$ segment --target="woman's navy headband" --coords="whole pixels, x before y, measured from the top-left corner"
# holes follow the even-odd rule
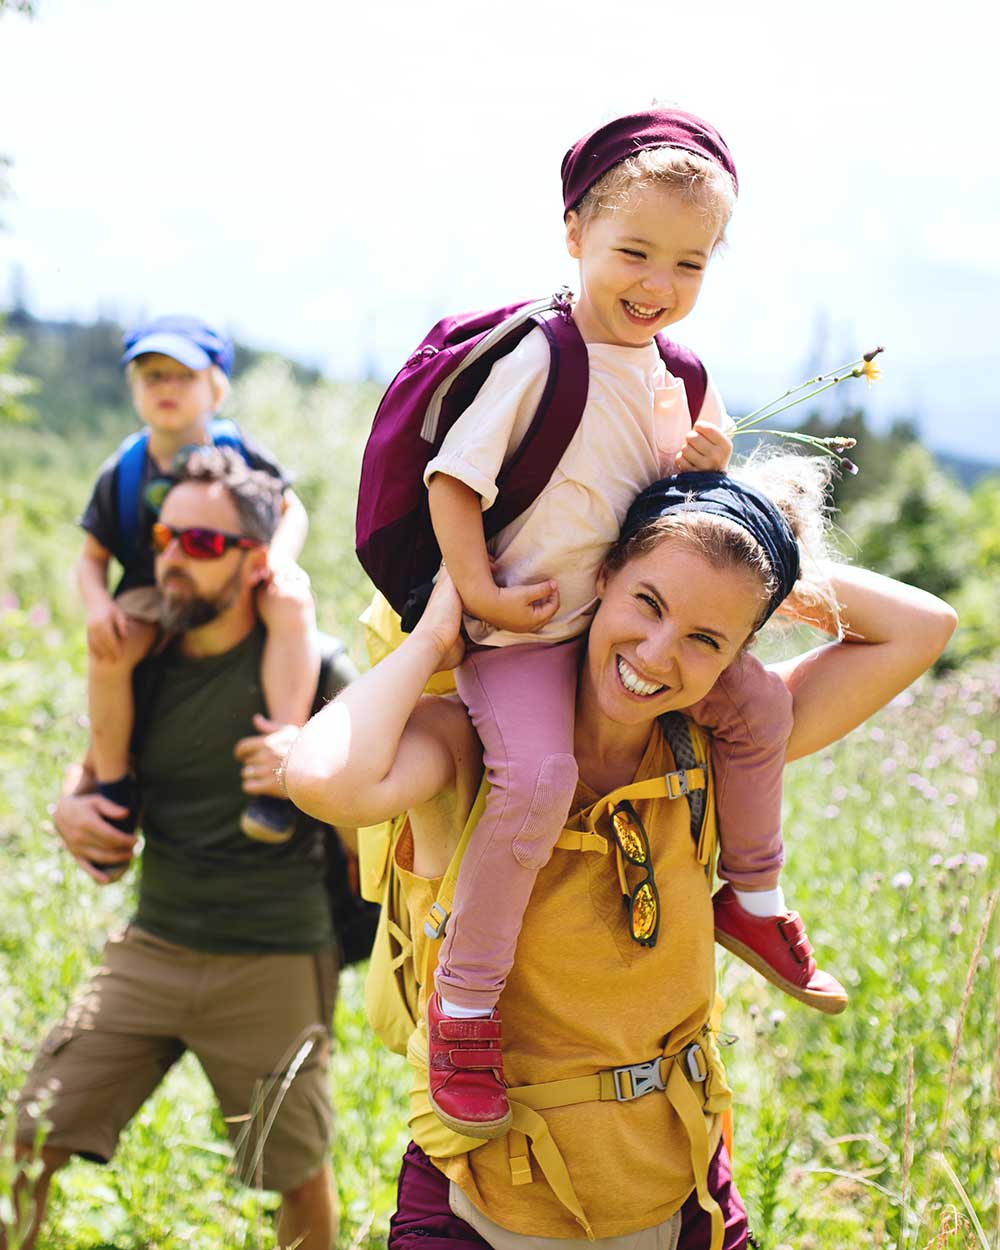
[[[791,592],[800,572],[799,547],[789,525],[775,504],[760,492],[724,474],[712,472],[687,472],[658,481],[641,493],[632,504],[622,526],[620,542],[627,541],[652,521],[676,512],[708,513],[728,519],[741,527],[757,541],[765,552],[778,584],[769,604],[766,620]]]

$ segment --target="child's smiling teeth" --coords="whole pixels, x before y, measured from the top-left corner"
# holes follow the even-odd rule
[[[662,308],[658,306],[653,306],[642,304],[638,304],[628,300],[623,300],[624,305],[631,315],[647,320],[652,320],[657,318],[662,312]]]
[[[617,656],[617,668],[622,683],[630,692],[644,697],[648,697],[658,693],[666,688],[662,685],[655,685],[640,678],[635,671],[621,656]]]

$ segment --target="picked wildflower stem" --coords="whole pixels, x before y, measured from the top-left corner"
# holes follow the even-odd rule
[[[835,370],[824,373],[808,379],[791,388],[763,406],[741,418],[739,422],[746,422],[751,420],[782,401],[811,386],[817,386],[831,381],[835,383],[849,376],[853,376],[854,369],[866,363],[867,356],[863,356]],[[878,348],[873,355],[884,349]],[[802,400],[809,397],[803,395]]]
[[[841,437],[824,438],[797,431],[787,431],[762,427],[762,423],[797,405],[812,399],[851,377],[866,377],[870,384],[880,376],[880,370],[871,363],[885,349],[879,346],[836,370],[816,376],[788,390],[775,399],[734,422],[733,436],[752,432],[770,434],[802,443],[837,460],[843,469],[852,474],[859,472],[857,466],[840,454],[855,445],[855,440]]]

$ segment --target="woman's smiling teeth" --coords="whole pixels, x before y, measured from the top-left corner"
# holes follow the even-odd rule
[[[644,697],[649,697],[664,690],[666,686],[651,683],[642,679],[628,663],[621,656],[617,656],[617,668],[622,683],[629,692]]]
[[[663,311],[662,307],[635,303],[629,300],[623,300],[623,303],[628,312],[633,316],[645,320],[655,320]]]

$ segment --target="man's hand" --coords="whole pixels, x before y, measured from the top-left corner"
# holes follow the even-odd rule
[[[122,874],[102,871],[101,865],[113,866],[131,858],[137,841],[137,836],[124,833],[109,823],[109,819],[119,819],[128,815],[128,809],[96,793],[63,795],[54,809],[53,820],[57,831],[76,861],[88,876],[100,884],[105,884]]]
[[[241,775],[243,792],[255,795],[268,795],[284,799],[285,794],[280,778],[280,767],[300,731],[300,726],[279,723],[257,713],[253,718],[253,724],[259,734],[240,739],[235,745],[234,756],[242,765]]]
[[[674,472],[701,471],[726,472],[733,452],[732,438],[717,426],[707,421],[698,420],[687,435],[683,446],[675,457]]]
[[[121,659],[123,644],[127,635],[127,624],[126,615],[109,595],[106,601],[87,617],[87,644],[91,655],[100,660],[116,660]]]

